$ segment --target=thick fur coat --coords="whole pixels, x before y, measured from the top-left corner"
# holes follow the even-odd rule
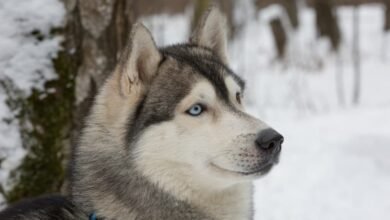
[[[102,87],[96,98],[83,130],[79,144],[74,150],[71,165],[71,195],[67,197],[50,197],[29,201],[10,207],[0,215],[0,219],[86,219],[93,213],[100,219],[130,219],[145,220],[160,219],[181,220],[185,219],[200,220],[209,219],[222,220],[247,220],[253,218],[253,189],[251,181],[267,173],[277,161],[283,140],[282,136],[261,121],[245,113],[242,101],[245,84],[229,67],[226,49],[227,37],[225,17],[215,7],[205,15],[188,43],[161,48],[157,48],[149,31],[142,24],[135,24],[132,29],[131,38],[115,70]]]

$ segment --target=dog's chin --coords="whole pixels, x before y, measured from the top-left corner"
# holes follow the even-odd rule
[[[217,165],[211,162],[210,166],[212,170],[220,175],[228,177],[233,177],[243,179],[249,179],[249,180],[258,178],[266,174],[271,170],[274,165],[274,163],[267,163],[261,166],[248,170],[239,170],[241,171],[235,170],[227,169]]]

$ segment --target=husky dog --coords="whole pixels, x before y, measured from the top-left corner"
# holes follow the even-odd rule
[[[85,125],[79,145],[75,150],[72,162],[71,195],[69,199],[61,197],[41,199],[41,205],[31,206],[32,202],[6,210],[1,219],[42,219],[89,219],[126,219],[149,220],[165,219],[174,220],[203,220],[207,219],[224,220],[247,220],[253,218],[253,189],[251,181],[267,173],[278,160],[283,140],[282,136],[263,122],[245,113],[242,103],[245,82],[229,69],[226,47],[227,40],[225,17],[214,7],[204,17],[192,36],[189,43],[170,46],[158,49],[149,31],[142,24],[134,24],[130,41],[114,72],[107,80],[97,96]]]

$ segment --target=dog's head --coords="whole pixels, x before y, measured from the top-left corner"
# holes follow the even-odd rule
[[[153,179],[170,178],[175,175],[181,175],[189,178],[200,179],[208,183],[227,182],[234,182],[251,179],[266,174],[278,160],[283,137],[263,122],[245,113],[242,101],[245,87],[243,80],[229,69],[226,51],[226,20],[216,8],[209,11],[193,34],[189,43],[158,49],[149,32],[144,26],[138,24],[133,27],[131,41],[116,71],[114,83],[118,89],[119,101],[114,105],[107,105],[107,116],[117,118],[113,121],[126,121],[127,131],[125,137],[129,152],[138,170]],[[111,101],[115,101],[115,96],[106,96]]]

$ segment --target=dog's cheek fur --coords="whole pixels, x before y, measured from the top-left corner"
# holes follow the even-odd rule
[[[207,133],[210,133],[209,129],[205,126],[199,127],[196,129],[185,128],[179,125],[187,120],[190,125],[191,123],[189,118],[179,117],[176,119],[151,126],[144,132],[135,146],[134,155],[136,159],[136,163],[142,172],[153,175],[157,172],[160,174],[177,173],[175,176],[180,176],[179,172],[184,171],[186,177],[193,176],[204,171],[205,165],[208,158],[207,157],[212,152],[206,152],[207,138]],[[209,150],[213,150],[212,149],[209,145]],[[180,123],[177,122],[179,119]]]
[[[219,179],[209,168],[210,164],[214,162],[226,169],[234,171],[244,171],[239,163],[240,158],[234,158],[245,151],[255,149],[254,142],[256,134],[252,132],[268,126],[265,124],[246,115],[242,116],[225,109],[215,114],[220,114],[218,119],[214,121],[213,116],[207,114],[198,118],[180,114],[172,120],[155,125],[150,126],[142,135],[136,145],[134,153],[140,171],[146,173],[147,176],[154,176],[157,172],[160,176],[156,179],[162,179],[161,175],[171,175],[175,174],[176,178],[183,174],[186,178],[203,180],[205,186],[211,185],[222,188],[230,181],[222,178]],[[226,183],[217,185],[221,179]],[[235,141],[240,138],[240,142]],[[238,180],[232,180],[233,183]]]
[[[249,219],[249,214],[246,207],[250,207],[251,184],[248,182],[242,183],[242,181],[233,180],[231,181],[227,178],[220,178],[210,171],[207,166],[210,158],[226,150],[228,138],[221,138],[221,135],[216,135],[217,128],[218,124],[206,123],[200,123],[204,126],[198,126],[197,129],[190,129],[196,123],[193,118],[182,115],[171,120],[154,126],[150,126],[141,136],[134,151],[136,169],[162,190],[174,196],[180,200],[188,201],[204,210],[208,210],[208,212],[221,217],[218,219],[242,219],[246,214]],[[205,205],[203,201],[210,201],[209,205]],[[210,194],[210,198],[204,198],[202,197]],[[225,193],[221,194],[215,192],[224,192],[225,189]],[[215,213],[222,210],[225,210],[220,213]],[[235,210],[233,214],[229,212]]]

